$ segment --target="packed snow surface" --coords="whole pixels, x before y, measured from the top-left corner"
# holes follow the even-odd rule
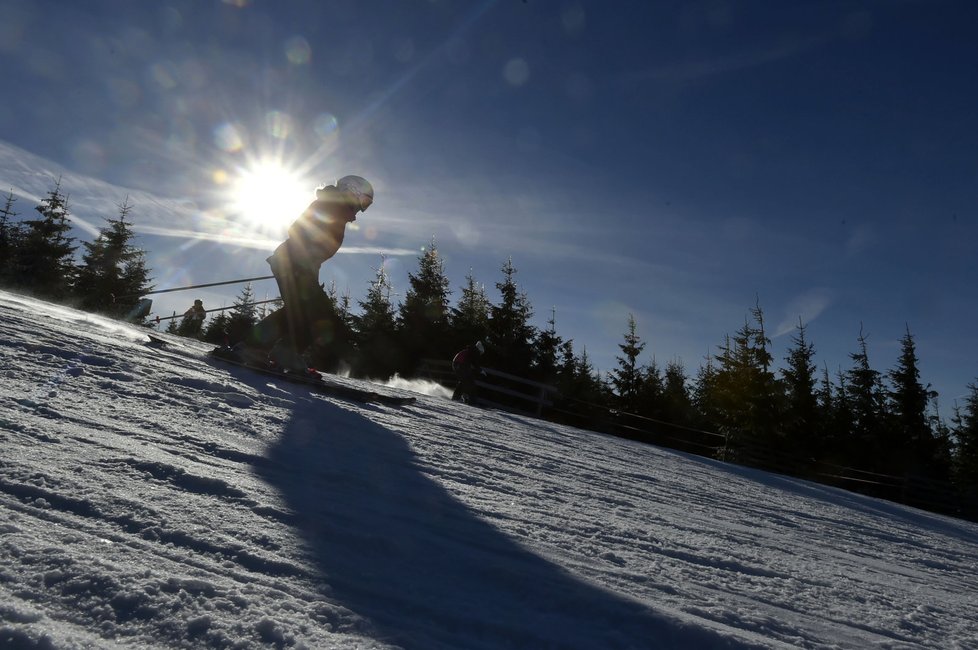
[[[145,330],[0,291],[0,648],[461,648],[978,648],[978,526],[823,486],[497,411],[484,411],[453,403],[430,384],[414,405],[399,408],[350,402],[208,359],[206,345],[178,339],[166,351],[149,348]]]

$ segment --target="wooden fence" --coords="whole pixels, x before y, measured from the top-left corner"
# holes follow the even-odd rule
[[[516,412],[541,418],[545,410],[553,406],[553,398],[558,391],[552,386],[492,369],[485,368],[487,379],[475,381],[479,391],[478,401],[480,405]],[[453,387],[457,380],[450,362],[441,360],[425,359],[418,374],[447,387]]]

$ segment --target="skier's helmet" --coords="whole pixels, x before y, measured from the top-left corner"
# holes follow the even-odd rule
[[[365,211],[372,203],[374,199],[374,191],[372,186],[365,178],[355,175],[348,175],[337,180],[336,185],[337,189],[346,192],[354,197],[361,211]]]

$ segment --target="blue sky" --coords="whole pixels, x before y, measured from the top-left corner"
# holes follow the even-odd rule
[[[158,288],[267,274],[264,260],[318,184],[354,172],[375,182],[377,201],[320,276],[360,299],[384,252],[396,292],[403,296],[420,250],[434,237],[457,295],[469,269],[494,301],[502,265],[510,255],[541,327],[555,308],[558,332],[588,350],[599,369],[611,370],[631,312],[647,345],[644,361],[682,359],[691,375],[759,299],[780,360],[799,316],[807,323],[820,366],[848,368],[862,326],[873,366],[884,372],[894,365],[906,326],[916,337],[924,381],[934,384],[946,408],[978,375],[975,243],[978,239],[978,6],[970,2],[594,2],[571,0],[266,2],[262,0],[158,2],[65,2],[5,1],[0,30],[0,189],[13,188],[24,215],[61,175],[83,240],[127,196]],[[211,308],[232,300],[240,287],[156,297],[158,311],[183,310],[198,296]],[[275,289],[271,282],[255,285],[260,296]]]

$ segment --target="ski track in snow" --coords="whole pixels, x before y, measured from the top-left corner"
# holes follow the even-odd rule
[[[0,291],[0,646],[16,648],[588,648],[978,648],[978,526],[819,485],[501,412],[472,409],[440,397],[420,395],[416,404],[401,408],[348,402],[203,358],[209,346],[179,339],[165,351],[148,348],[144,330]]]

